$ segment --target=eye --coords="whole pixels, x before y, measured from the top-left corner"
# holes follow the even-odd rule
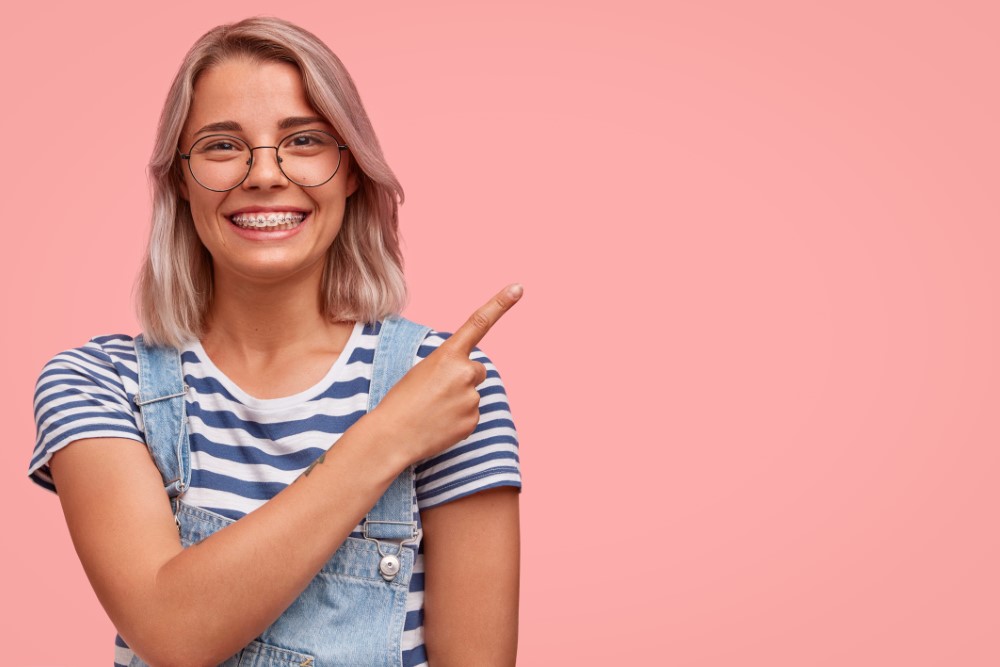
[[[281,150],[284,155],[289,156],[311,157],[328,153],[331,147],[336,145],[335,139],[326,133],[318,131],[306,131],[291,135],[282,141]]]
[[[240,146],[231,141],[221,139],[208,142],[200,149],[207,151],[217,151],[221,152],[232,151],[236,151],[240,150]]]
[[[212,160],[227,160],[245,155],[247,148],[245,144],[237,138],[223,135],[205,137],[195,143],[192,149],[192,154],[199,156],[203,159]]]

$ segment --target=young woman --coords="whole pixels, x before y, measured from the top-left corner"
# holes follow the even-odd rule
[[[144,336],[105,335],[55,357],[43,370],[34,398],[39,437],[29,471],[35,481],[59,494],[72,538],[95,592],[118,630],[114,663],[121,665],[510,665],[515,663],[519,572],[517,440],[500,377],[475,344],[522,293],[517,284],[502,290],[451,336],[397,321],[405,295],[397,233],[397,205],[403,194],[383,156],[352,81],[338,59],[315,36],[282,20],[259,18],[213,29],[193,45],[166,99],[151,165],[154,191],[153,225],[138,292]],[[398,330],[416,337],[396,386],[371,370],[387,355]],[[405,516],[382,513],[392,500]],[[376,406],[375,386],[389,392]]]

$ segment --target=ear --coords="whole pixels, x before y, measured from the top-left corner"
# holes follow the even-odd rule
[[[358,174],[359,170],[354,160],[352,155],[348,153],[349,158],[348,173],[346,181],[347,197],[352,196],[357,190],[359,186],[359,181]]]
[[[352,169],[349,174],[347,181],[347,197],[352,196],[357,190],[359,186],[356,170]]]
[[[182,199],[189,202],[190,200],[188,185],[185,178],[184,171],[177,165],[175,176],[179,191]]]

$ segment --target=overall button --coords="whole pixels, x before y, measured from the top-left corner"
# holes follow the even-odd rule
[[[400,562],[398,557],[390,554],[383,557],[380,562],[379,567],[381,576],[387,581],[391,581],[399,571],[400,567]]]

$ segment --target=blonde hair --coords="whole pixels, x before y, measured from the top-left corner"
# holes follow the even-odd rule
[[[202,36],[187,54],[170,89],[161,116],[148,172],[153,194],[151,236],[137,283],[137,310],[146,340],[154,344],[177,346],[203,333],[206,315],[213,298],[212,258],[196,234],[188,202],[181,196],[182,173],[178,158],[178,143],[190,109],[194,84],[203,72],[231,58],[250,58],[260,62],[281,62],[293,64],[301,74],[306,95],[312,107],[335,127],[350,150],[359,188],[347,199],[342,227],[328,254],[321,287],[321,301],[330,319],[372,322],[401,310],[406,298],[398,233],[398,207],[403,201],[403,189],[387,164],[354,83],[340,60],[315,35],[286,21],[268,17],[257,17],[217,27]]]

